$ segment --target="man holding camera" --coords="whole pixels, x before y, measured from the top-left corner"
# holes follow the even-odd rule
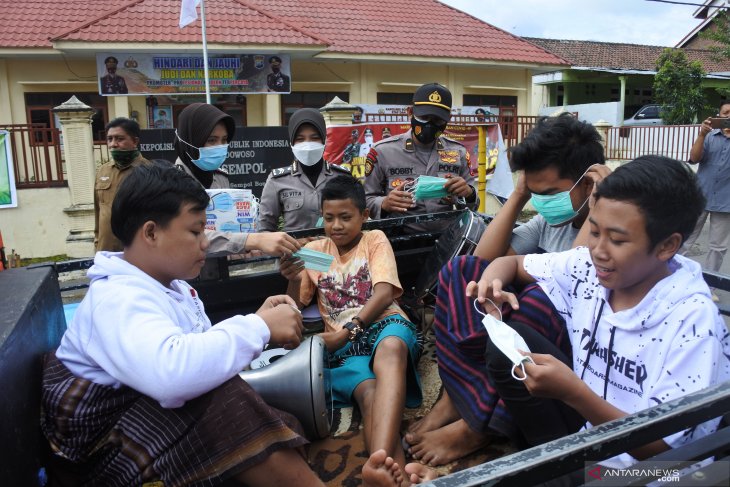
[[[718,118],[709,118],[703,121],[698,138],[694,142],[690,152],[690,164],[700,164],[697,173],[699,183],[707,201],[704,211],[701,215],[692,234],[686,242],[682,253],[686,253],[696,241],[708,216],[710,220],[709,239],[709,248],[705,265],[706,270],[718,272],[721,266],[730,240],[730,101],[723,101],[719,108]],[[718,301],[717,295],[713,293],[713,300]]]

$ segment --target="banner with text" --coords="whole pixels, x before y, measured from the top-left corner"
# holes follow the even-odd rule
[[[324,156],[327,161],[348,167],[354,176],[362,180],[365,176],[365,158],[373,144],[383,139],[403,133],[410,129],[410,123],[363,123],[363,124],[332,126],[327,129],[326,147]],[[470,156],[470,168],[475,177],[478,170],[478,154],[479,126],[485,127],[486,159],[487,179],[490,179],[495,167],[498,161],[508,165],[501,138],[499,124],[471,125],[462,125],[450,124],[446,130],[444,135],[464,145]]]
[[[231,188],[250,189],[256,197],[260,198],[268,175],[272,169],[285,166],[292,163],[293,157],[288,140],[288,127],[237,127],[234,138],[229,144],[228,157],[221,168],[228,173]],[[140,144],[140,150],[147,159],[163,159],[171,162],[175,161],[177,157],[173,142],[175,137],[173,129],[149,129],[141,131]]]
[[[104,96],[119,95],[189,94],[205,94],[204,60],[202,55],[131,53],[97,53],[96,58],[99,83],[99,93]],[[291,76],[290,59],[288,55],[257,54],[213,54],[208,56],[208,62],[210,89],[212,93],[291,93]]]

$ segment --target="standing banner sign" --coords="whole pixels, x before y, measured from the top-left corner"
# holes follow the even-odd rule
[[[326,147],[324,157],[329,162],[347,167],[356,178],[363,180],[366,174],[366,156],[373,144],[385,138],[403,133],[410,129],[410,123],[368,123],[361,124],[332,126],[327,129]],[[450,124],[443,135],[464,144],[469,156],[470,168],[473,175],[477,175],[478,165],[479,126],[475,124],[467,125]],[[486,179],[490,179],[498,162],[508,164],[498,124],[484,124],[486,135]]]
[[[228,173],[231,188],[244,189],[250,189],[256,197],[260,198],[267,178],[272,169],[283,167],[293,162],[293,155],[289,145],[287,127],[278,126],[276,127],[236,127],[234,138],[230,141],[227,158],[221,169]],[[146,159],[164,159],[172,163],[176,160],[177,156],[173,143],[175,136],[174,129],[148,129],[141,131],[140,142],[140,150]]]
[[[13,208],[18,206],[17,194],[16,192],[14,172],[12,156],[10,145],[10,135],[8,131],[0,130],[0,209],[5,208]]]
[[[205,93],[204,61],[202,55],[132,53],[96,53],[96,60],[100,94],[105,96],[118,95],[144,95],[201,94]],[[291,93],[291,76],[290,59],[288,55],[256,54],[213,54],[208,56],[210,88],[212,93]]]

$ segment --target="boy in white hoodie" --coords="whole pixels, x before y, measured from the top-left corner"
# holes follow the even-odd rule
[[[590,234],[588,246],[559,253],[501,257],[488,266],[478,282],[468,283],[467,294],[475,298],[494,316],[500,316],[487,297],[498,304],[507,303],[517,310],[517,299],[503,288],[511,282],[537,282],[566,321],[573,352],[570,358],[538,333],[519,322],[507,323],[524,338],[532,353],[526,353],[535,363],[524,363],[523,371],[512,363],[490,339],[486,350],[487,368],[492,380],[530,445],[536,445],[594,425],[598,425],[730,379],[730,347],[727,332],[697,263],[677,254],[702,211],[704,200],[693,173],[678,161],[658,156],[643,156],[619,168],[599,184],[589,218]],[[719,418],[635,449],[600,463],[621,468],[715,431]],[[524,381],[513,379],[513,372]]]
[[[229,479],[250,485],[322,485],[296,449],[306,443],[295,418],[268,406],[237,374],[260,354],[268,341],[295,348],[302,338],[301,318],[289,296],[271,296],[255,314],[231,317],[213,327],[195,290],[182,279],[195,279],[203,265],[209,243],[204,233],[208,196],[195,179],[173,168],[154,165],[136,168],[121,185],[112,206],[111,229],[124,246],[124,252],[98,252],[88,274],[92,282],[56,352],[48,355],[44,363],[42,428],[55,454],[51,475],[63,485],[125,486],[129,485],[202,486],[217,485]]]

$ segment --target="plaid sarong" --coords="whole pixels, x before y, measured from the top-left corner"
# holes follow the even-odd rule
[[[472,298],[465,295],[466,284],[471,281],[478,281],[489,262],[474,256],[458,256],[447,263],[440,272],[433,327],[435,336],[439,374],[443,384],[457,410],[472,430],[483,433],[490,429],[495,430],[519,441],[519,435],[510,415],[488,376],[485,361],[485,352],[488,335],[482,323],[482,316],[475,311]],[[503,308],[503,321],[519,321],[535,329],[571,357],[571,347],[564,321],[554,308],[548,297],[536,283],[523,288],[518,297],[520,308],[515,311],[508,306]]]
[[[59,485],[90,486],[139,486],[144,483],[161,481],[165,487],[182,486],[213,486],[263,461],[274,451],[298,447],[308,442],[303,438],[299,423],[293,416],[268,406],[246,382],[236,376],[209,392],[188,402],[183,407],[171,409],[162,408],[158,402],[127,387],[116,389],[75,377],[51,352],[44,358],[41,425],[55,455],[49,466],[51,478]]]

